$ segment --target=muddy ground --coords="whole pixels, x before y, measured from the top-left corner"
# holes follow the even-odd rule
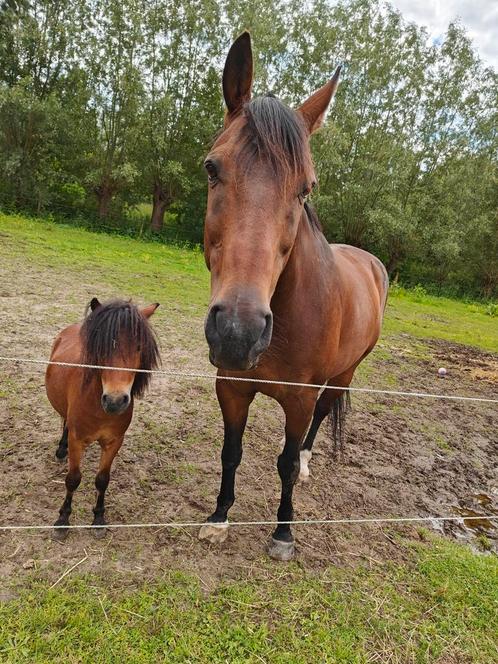
[[[464,514],[496,512],[498,504],[498,413],[495,405],[354,394],[343,455],[335,460],[325,426],[319,434],[311,464],[311,481],[295,490],[295,510],[297,519]],[[214,508],[220,473],[221,420],[211,382],[171,380],[157,376],[147,397],[136,405],[135,417],[114,467],[107,499],[107,520],[115,523],[185,521],[202,521]],[[105,575],[123,585],[136,585],[171,568],[196,573],[206,588],[213,587],[220,578],[238,577],[271,564],[263,553],[271,530],[270,526],[233,528],[226,543],[220,548],[198,541],[196,529],[112,530],[104,541],[96,541],[89,531],[72,531],[64,544],[52,542],[49,532],[0,532],[0,575],[4,594],[33,574],[55,580],[68,568],[82,560],[79,571]],[[65,465],[54,458],[61,425],[45,397],[42,368],[3,363],[0,368],[0,525],[53,524],[64,493]],[[85,303],[93,294],[103,298],[116,295],[98,276],[70,281],[54,268],[4,264],[0,267],[1,355],[47,358],[54,335],[65,325],[79,319]],[[409,390],[496,397],[498,356],[441,341],[420,342],[403,335],[384,339],[358,377],[356,384]],[[231,521],[275,519],[279,490],[276,462],[282,436],[283,419],[278,405],[261,397],[254,402],[245,437],[244,458],[238,473],[237,500],[230,514]],[[414,538],[425,537],[421,526],[295,526],[299,563],[311,571],[332,563],[341,565],[380,562],[405,555],[396,540],[399,532]],[[163,308],[153,320],[163,349],[163,366],[210,371],[202,330],[203,318],[176,311],[174,316]],[[75,497],[72,524],[91,523],[98,449],[93,445],[84,462],[82,483]],[[470,523],[445,524],[440,530],[448,536],[469,539],[476,548],[497,550],[497,533],[492,523]],[[448,368],[446,379],[436,377],[439,365]],[[64,278],[66,295],[60,296]]]

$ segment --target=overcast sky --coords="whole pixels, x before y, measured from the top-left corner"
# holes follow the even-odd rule
[[[457,17],[460,18],[484,63],[491,65],[498,70],[498,0],[390,0],[395,7],[400,10],[406,19],[427,27],[432,38],[436,39],[444,33],[449,22]]]

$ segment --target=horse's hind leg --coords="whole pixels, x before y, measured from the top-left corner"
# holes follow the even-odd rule
[[[299,481],[304,482],[308,481],[310,473],[309,468],[309,462],[312,456],[312,448],[318,431],[323,421],[332,411],[335,401],[344,394],[344,390],[325,389],[317,400],[311,424],[301,449],[300,456],[300,464]],[[348,387],[352,379],[356,365],[355,367],[328,381],[328,385]]]
[[[59,442],[58,447],[56,451],[56,456],[59,460],[63,460],[67,456],[68,450],[68,429],[65,421],[64,423],[63,433]]]
[[[109,440],[99,440],[101,451],[99,469],[95,479],[95,484],[97,492],[97,500],[96,505],[93,510],[94,516],[92,526],[100,526],[93,529],[93,533],[96,538],[100,539],[106,536],[105,520],[104,516],[105,510],[105,495],[110,479],[110,472],[113,461],[123,442],[124,436],[120,436]]]
[[[80,467],[83,450],[83,442],[73,439],[70,431],[68,434],[68,448],[69,452],[68,467],[68,472],[65,479],[66,491],[66,497],[59,511],[59,517],[54,525],[55,527],[52,534],[53,539],[60,540],[64,540],[67,536],[69,530],[63,526],[69,526],[69,519],[72,509],[72,498],[81,481],[81,474]]]
[[[301,449],[300,454],[300,460],[299,481],[304,482],[308,482],[310,473],[308,465],[312,455],[312,447],[318,431],[323,421],[329,414],[332,408],[332,403],[335,397],[331,390],[324,390],[318,399],[316,403],[311,424]]]

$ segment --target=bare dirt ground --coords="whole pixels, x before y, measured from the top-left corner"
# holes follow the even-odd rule
[[[344,454],[334,460],[325,426],[319,434],[311,464],[311,481],[295,490],[295,510],[297,519],[454,514],[491,513],[498,506],[498,414],[494,405],[359,395],[353,395]],[[157,376],[147,397],[136,405],[134,420],[114,466],[107,501],[107,520],[112,523],[201,521],[213,510],[218,489],[222,427],[212,382],[171,380]],[[233,528],[226,543],[220,548],[198,541],[196,529],[112,530],[104,541],[96,541],[89,531],[72,531],[64,544],[52,542],[49,532],[0,532],[0,578],[11,588],[32,574],[55,580],[67,569],[84,558],[79,570],[116,578],[121,585],[136,585],[171,568],[197,573],[207,590],[221,577],[234,577],[269,564],[264,553],[271,527]],[[5,364],[0,365],[0,525],[52,524],[64,495],[65,465],[54,458],[61,425],[45,397],[42,368]],[[1,316],[0,354],[47,358],[57,330],[80,318],[84,305],[92,295],[104,297],[118,294],[87,274],[64,287],[69,295],[60,296],[66,275],[47,268],[3,264],[0,268],[0,304]],[[445,342],[426,342],[415,352],[411,336],[384,340],[356,384],[496,397],[498,356]],[[245,437],[244,459],[238,473],[237,500],[230,514],[232,521],[274,519],[280,490],[276,466],[284,422],[278,405],[261,397],[254,402]],[[400,527],[359,526],[295,527],[299,563],[312,571],[330,563],[344,565],[395,558],[404,555],[396,540]],[[160,309],[153,321],[162,345],[163,365],[209,371],[200,317],[183,317]],[[98,448],[93,445],[85,459],[82,484],[75,497],[72,524],[91,523]],[[497,547],[497,534],[491,523],[478,524],[467,520],[467,526],[479,526],[473,531],[462,524],[447,524],[442,529],[448,535],[472,539],[475,546]],[[405,526],[402,532],[414,537],[425,537],[420,526]],[[438,379],[435,373],[442,364],[448,369],[447,379]]]

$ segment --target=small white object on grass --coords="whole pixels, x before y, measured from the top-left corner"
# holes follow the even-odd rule
[[[447,371],[446,368],[442,367],[438,369],[438,376],[440,377],[444,377],[447,375]]]

